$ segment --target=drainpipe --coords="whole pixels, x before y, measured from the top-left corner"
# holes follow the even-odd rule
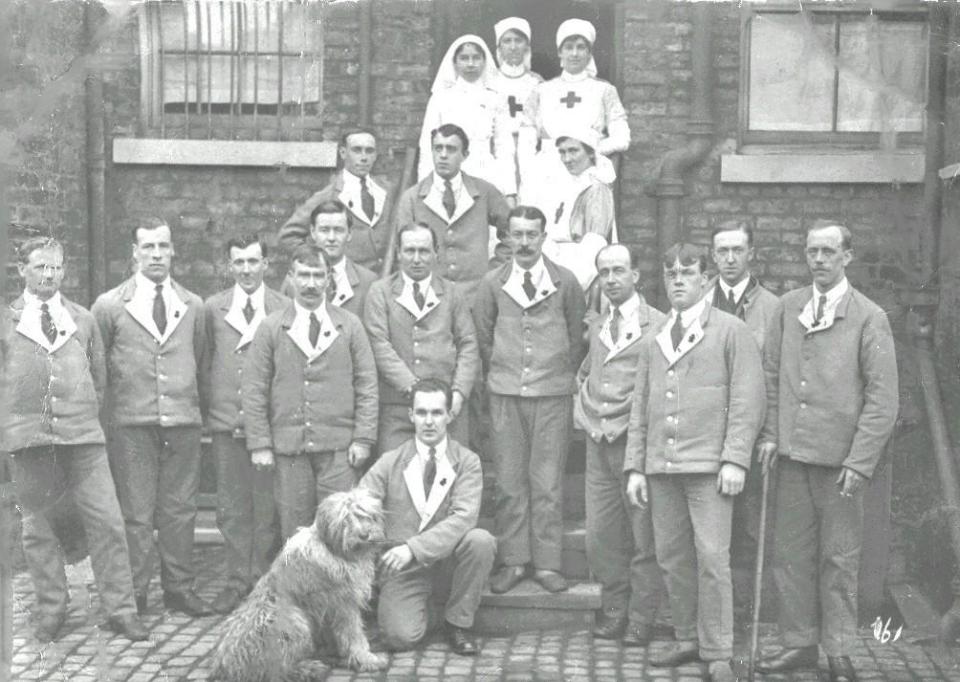
[[[98,294],[106,290],[107,274],[106,244],[105,167],[105,112],[103,98],[103,83],[96,58],[98,25],[103,16],[103,11],[98,4],[89,2],[84,5],[83,21],[86,46],[86,58],[88,63],[84,83],[84,99],[86,127],[87,222],[88,230],[89,303],[93,302]]]
[[[674,243],[681,240],[681,199],[685,194],[684,173],[705,158],[712,146],[714,127],[711,102],[712,80],[712,28],[714,9],[711,2],[700,2],[693,5],[692,63],[693,89],[691,113],[686,126],[687,143],[683,146],[669,151],[664,155],[654,192],[657,200],[658,238],[658,253],[662,253]],[[662,278],[657,277],[657,298],[662,308],[667,304]]]

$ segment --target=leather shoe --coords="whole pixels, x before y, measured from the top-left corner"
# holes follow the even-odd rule
[[[246,595],[245,592],[232,587],[226,587],[215,598],[211,606],[212,611],[218,614],[229,614],[240,604]]]
[[[180,612],[193,617],[209,616],[212,612],[211,607],[192,591],[186,592],[164,592],[163,597],[163,602],[165,607],[171,610]]]
[[[723,660],[709,662],[708,675],[711,682],[737,682],[734,675],[729,661]]]
[[[36,639],[41,643],[45,644],[54,641],[65,621],[65,614],[60,613],[49,616],[43,616],[39,618],[36,626],[34,632]]]
[[[592,633],[595,637],[603,639],[618,639],[623,636],[627,625],[627,620],[626,616],[619,614],[609,614],[603,613],[593,628]]]
[[[138,614],[141,616],[145,614],[147,610],[147,593],[135,593],[135,601]]]
[[[558,572],[550,570],[537,570],[534,574],[534,578],[547,592],[555,593],[567,590],[568,586],[566,579]]]
[[[132,641],[143,641],[148,639],[148,631],[134,614],[124,614],[122,615],[113,615],[103,624],[105,628]]]
[[[685,641],[673,642],[660,652],[649,656],[649,664],[656,667],[676,667],[687,663],[694,662],[699,660],[699,647],[697,642]]]
[[[447,623],[447,633],[449,644],[454,652],[462,656],[473,656],[478,654],[478,648],[474,636],[469,630]]]
[[[831,657],[828,656],[828,661],[830,672],[830,678],[831,682],[856,682],[857,679],[855,671],[849,657],[845,656]]]
[[[648,624],[635,624],[631,623],[627,627],[622,639],[623,645],[627,647],[646,647],[653,638],[653,628]]]
[[[817,645],[812,645],[807,647],[793,648],[785,648],[777,654],[759,661],[756,666],[757,671],[763,673],[774,673],[788,671],[800,668],[806,668],[817,667],[819,654]]]
[[[526,577],[527,571],[525,566],[503,566],[493,574],[490,580],[490,591],[496,594],[502,594],[508,592]]]

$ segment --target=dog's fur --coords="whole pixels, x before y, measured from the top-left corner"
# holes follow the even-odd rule
[[[363,628],[361,612],[369,600],[375,572],[376,550],[384,539],[382,506],[379,501],[366,490],[356,489],[330,495],[318,507],[313,526],[299,529],[288,541],[268,572],[260,579],[248,598],[225,622],[225,632],[213,658],[213,678],[236,682],[262,682],[308,678],[314,652],[326,642],[332,641],[348,667],[361,671],[373,671],[387,667],[387,658],[371,653]]]

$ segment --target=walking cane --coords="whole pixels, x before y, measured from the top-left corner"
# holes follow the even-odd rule
[[[763,569],[764,561],[768,494],[769,488],[770,468],[762,473],[761,511],[760,516],[758,546],[755,568],[752,621],[751,642],[748,667],[748,682],[754,682],[755,668],[759,642],[759,625],[763,579]]]

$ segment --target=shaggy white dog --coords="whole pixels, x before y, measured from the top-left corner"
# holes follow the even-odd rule
[[[239,682],[261,682],[310,678],[311,669],[316,669],[315,652],[331,641],[350,669],[374,672],[387,666],[387,658],[371,653],[363,628],[361,613],[371,596],[377,550],[384,540],[382,507],[379,501],[365,490],[355,489],[348,492],[332,494],[319,505],[313,525],[300,529],[289,539],[269,570],[259,581],[245,602],[226,620],[224,635],[213,656],[213,678]]]

